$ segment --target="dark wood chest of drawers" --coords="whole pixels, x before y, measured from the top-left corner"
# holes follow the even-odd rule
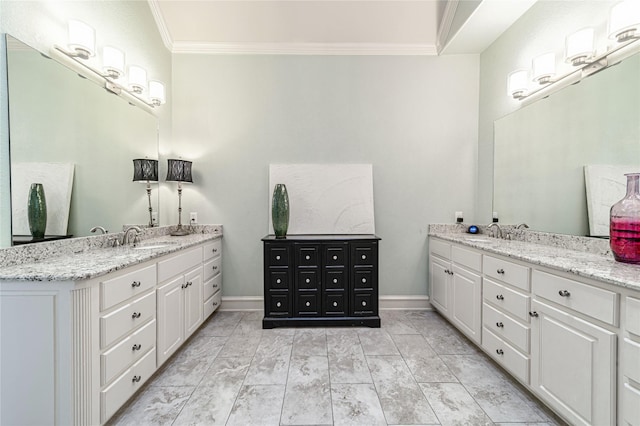
[[[380,319],[378,313],[378,243],[380,239],[373,235],[295,235],[280,239],[270,235],[262,239],[264,246],[264,311],[263,328],[271,328],[284,326],[306,326],[357,325],[373,327],[380,327]]]

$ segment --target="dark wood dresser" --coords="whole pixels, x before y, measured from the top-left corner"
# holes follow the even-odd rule
[[[357,326],[380,327],[380,318],[378,314],[378,244],[381,239],[373,235],[293,235],[280,239],[271,234],[262,239],[264,246],[264,311],[263,328],[302,326]]]

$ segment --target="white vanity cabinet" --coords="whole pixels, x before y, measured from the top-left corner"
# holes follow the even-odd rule
[[[222,287],[222,240],[219,239],[204,245],[203,250],[203,298],[204,302],[203,307],[203,311],[204,319],[206,319],[221,305]]]
[[[202,264],[203,254],[203,247],[198,247],[171,256],[158,262],[158,275],[159,285],[157,291],[158,317],[158,351],[157,356],[158,366],[162,365],[184,342],[199,326],[203,320],[203,268]]]
[[[620,421],[623,425],[640,426],[640,295],[634,296],[625,296],[623,299],[623,309],[624,327],[622,335],[620,362],[621,377],[620,396]]]
[[[446,317],[450,320],[464,333],[472,340],[479,344],[481,340],[481,277],[480,273],[482,261],[482,255],[477,251],[430,238],[430,263],[431,303]]]

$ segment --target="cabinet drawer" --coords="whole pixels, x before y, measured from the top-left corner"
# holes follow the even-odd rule
[[[347,275],[345,269],[332,269],[325,271],[324,286],[325,289],[332,290],[347,289]]]
[[[515,376],[523,382],[529,384],[529,367],[530,359],[521,353],[516,349],[494,334],[485,327],[483,329],[482,342],[482,346],[492,358],[502,365]]]
[[[354,280],[353,285],[354,289],[363,290],[371,290],[375,287],[374,276],[373,270],[368,268],[361,269],[354,270]]]
[[[618,313],[618,294],[610,291],[544,272],[535,270],[533,273],[533,293],[536,295],[576,311],[612,325],[616,325]]]
[[[222,286],[222,277],[219,273],[218,275],[210,279],[204,283],[203,288],[203,299],[206,300],[210,297],[217,292],[221,290]]]
[[[290,297],[288,292],[269,292],[267,299],[266,307],[267,311],[265,314],[266,316],[279,317],[288,317],[290,314]]]
[[[627,338],[626,337],[623,341],[621,366],[623,375],[639,383],[640,383],[640,343],[634,342]]]
[[[207,318],[216,310],[221,306],[221,297],[222,293],[220,290],[204,302],[203,310],[205,319]]]
[[[484,327],[490,330],[497,336],[510,342],[518,349],[527,354],[529,353],[530,329],[529,327],[521,324],[504,313],[483,302],[483,321]]]
[[[219,257],[208,261],[203,265],[204,276],[204,280],[207,280],[221,273],[222,259],[223,258]]]
[[[377,253],[376,248],[378,247],[374,244],[359,244],[352,246],[352,251],[353,257],[352,264],[355,266],[373,266],[377,264]]]
[[[625,326],[628,332],[640,336],[640,299],[635,298],[627,296],[625,299]]]
[[[324,298],[323,307],[323,315],[332,316],[346,316],[347,312],[346,311],[347,304],[345,294],[344,292],[338,292],[334,293],[325,294]]]
[[[339,245],[324,245],[324,262],[325,266],[330,267],[343,267],[346,265],[347,255],[347,243]]]
[[[451,244],[439,240],[433,239],[429,239],[429,248],[430,252],[434,254],[449,260],[451,259]]]
[[[103,386],[109,382],[119,373],[129,366],[138,359],[140,359],[146,352],[155,347],[156,341],[156,321],[153,320],[111,349],[100,356],[101,364],[101,384]]]
[[[155,348],[145,355],[130,368],[126,371],[112,384],[104,390],[100,392],[101,422],[103,423],[117,411],[148,379],[155,372],[156,366],[156,352]]]
[[[640,389],[633,387],[627,382],[625,382],[623,387],[622,404],[622,415],[621,415],[624,425],[636,426],[640,426]]]
[[[134,296],[154,287],[157,283],[156,272],[156,264],[130,272],[119,277],[107,280],[100,283],[100,306],[101,310],[105,310]]]
[[[150,319],[155,317],[156,307],[156,293],[153,291],[141,297],[122,307],[100,318],[100,332],[101,348],[105,348],[124,335],[146,322]]]
[[[377,310],[377,299],[374,294],[368,293],[357,293],[352,295],[353,299],[353,316],[364,316],[373,315]]]
[[[194,267],[202,264],[203,252],[201,246],[176,255],[171,255],[170,258],[158,262],[158,281],[162,282],[170,278],[183,273]]]
[[[497,279],[526,291],[530,290],[529,274],[530,268],[507,261],[490,256],[485,255],[483,258],[483,273],[487,276]]]
[[[483,281],[483,299],[518,318],[528,322],[529,318],[528,314],[530,305],[530,297],[519,292],[485,278]]]
[[[203,261],[209,260],[213,258],[221,256],[222,252],[222,239],[218,239],[210,243],[205,244],[203,248]]]
[[[319,284],[319,271],[315,269],[307,270],[301,269],[297,271],[297,279],[296,283],[299,290],[318,290]]]
[[[317,267],[320,265],[319,252],[319,246],[308,246],[296,245],[296,253],[297,259],[296,265],[300,267]]]
[[[289,289],[289,272],[286,269],[282,270],[268,270],[268,281],[269,289],[276,289],[285,290]]]
[[[268,266],[280,266],[284,267],[289,266],[290,260],[289,246],[276,246],[269,244],[266,247],[266,255],[268,263]]]
[[[296,297],[296,311],[297,315],[302,316],[318,316],[320,312],[319,305],[320,301],[317,292],[311,293],[298,293]]]
[[[482,254],[478,252],[463,248],[453,245],[451,248],[451,260],[456,263],[462,265],[466,266],[476,271],[480,271],[482,267]]]

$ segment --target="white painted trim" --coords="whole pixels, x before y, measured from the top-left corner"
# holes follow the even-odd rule
[[[159,0],[148,0],[148,3],[157,26],[159,32],[164,44],[167,49],[171,52],[173,51],[173,41],[165,21],[162,13],[158,4]]]
[[[410,55],[415,56],[419,55],[436,56],[438,52],[436,46],[428,44],[388,44],[366,43],[209,43],[187,42],[173,42],[172,47],[172,53],[224,54],[267,54],[290,55]]]
[[[459,0],[451,0],[446,2],[446,4],[442,19],[438,31],[436,39],[437,51],[441,52],[444,47],[450,32]]]
[[[379,296],[379,310],[431,310],[432,308],[429,302],[429,297],[422,295],[411,295],[407,296]],[[227,297],[223,296],[220,311],[263,311],[263,296],[247,296]]]

